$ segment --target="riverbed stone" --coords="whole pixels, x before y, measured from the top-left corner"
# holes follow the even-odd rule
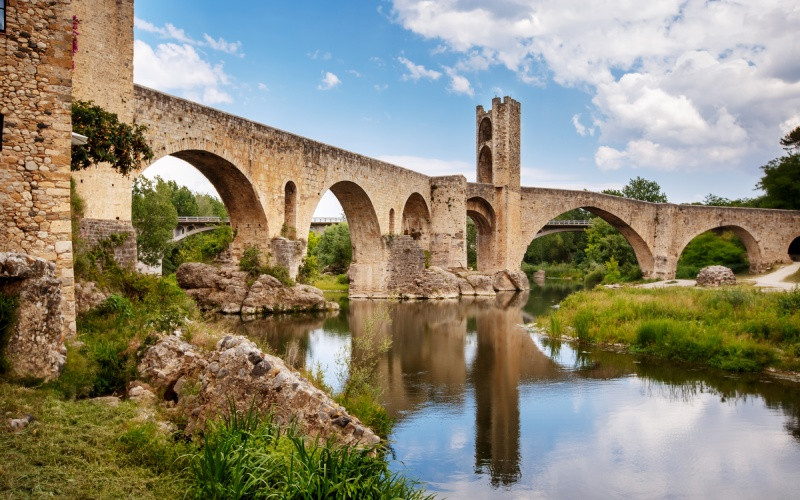
[[[327,394],[313,386],[310,382],[287,367],[280,358],[264,353],[251,341],[241,336],[226,336],[218,342],[214,350],[204,353],[176,336],[169,336],[147,349],[139,365],[139,372],[164,399],[174,403],[173,411],[188,417],[186,433],[190,435],[202,432],[208,420],[217,418],[229,412],[232,403],[238,411],[246,412],[252,407],[261,413],[271,413],[278,424],[287,425],[293,422],[298,425],[305,435],[323,439],[332,438],[342,444],[372,447],[380,443],[380,438],[355,417],[349,414]]]
[[[736,278],[733,272],[730,268],[723,266],[709,266],[700,270],[696,279],[698,286],[715,287],[736,284]]]
[[[321,290],[308,285],[296,284],[290,287],[285,286],[275,277],[268,275],[260,275],[254,281],[248,273],[229,266],[218,266],[199,263],[185,263],[180,266],[176,272],[177,281],[187,294],[195,299],[201,309],[231,314],[256,315],[283,312],[338,310],[338,303],[326,301]]]

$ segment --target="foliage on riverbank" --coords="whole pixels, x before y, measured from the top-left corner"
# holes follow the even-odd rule
[[[142,408],[129,401],[112,404],[95,400],[63,400],[57,392],[46,389],[32,389],[0,382],[0,407],[15,417],[30,414],[35,418],[23,431],[14,432],[0,424],[0,495],[15,498],[50,496],[78,499],[94,492],[105,498],[329,498],[424,498],[424,492],[413,482],[390,472],[383,456],[371,456],[368,451],[339,447],[330,443],[310,443],[290,429],[281,429],[268,418],[260,419],[254,414],[233,414],[209,425],[203,442],[193,443],[160,430],[155,423],[138,420]]]
[[[800,372],[800,291],[781,293],[765,293],[740,287],[722,289],[676,288],[646,289],[631,288],[594,290],[575,293],[563,301],[559,309],[537,319],[537,324],[553,336],[568,335],[582,341],[603,344],[624,344],[634,351],[668,359],[708,365],[731,371],[758,371],[768,367]]]
[[[335,275],[325,274],[319,276],[318,279],[314,280],[311,284],[317,288],[327,291],[345,291],[349,290],[349,282],[346,274]]]

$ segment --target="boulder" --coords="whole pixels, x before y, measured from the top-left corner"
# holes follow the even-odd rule
[[[180,266],[176,272],[177,281],[187,294],[195,299],[201,309],[217,311],[226,314],[256,315],[268,313],[331,310],[335,310],[339,307],[337,303],[326,301],[320,290],[307,285],[297,284],[291,287],[286,287],[275,277],[263,274],[253,281],[249,274],[232,267],[222,267],[199,263],[185,263]]]
[[[75,293],[76,311],[78,314],[87,312],[99,306],[111,295],[103,291],[102,291],[96,283],[92,281],[85,282],[75,282]]]
[[[174,411],[188,417],[186,433],[190,435],[203,431],[206,421],[228,413],[231,403],[240,411],[247,411],[252,407],[262,413],[271,412],[276,422],[283,425],[293,422],[307,435],[323,439],[332,438],[342,444],[372,447],[380,442],[379,437],[325,393],[286,366],[281,359],[264,353],[251,341],[241,336],[227,336],[220,340],[213,351],[203,354],[176,336],[169,336],[147,350],[139,364],[139,371],[166,400],[174,403]]]
[[[48,380],[56,378],[60,373],[66,359],[66,349],[64,343],[64,321],[62,313],[62,299],[61,282],[55,276],[55,264],[42,259],[22,254],[0,252],[0,292],[7,296],[17,297],[16,321],[8,339],[4,354],[10,365],[10,376]]]
[[[493,278],[493,286],[495,291],[517,291],[528,290],[530,287],[527,276],[524,272],[520,271],[505,270],[503,271],[498,271]]]
[[[455,274],[435,266],[431,266],[404,280],[395,281],[391,288],[391,292],[405,299],[435,299],[458,298],[462,290],[461,280]]]
[[[495,296],[495,291],[493,283],[493,277],[491,276],[471,271],[462,271],[456,273],[463,283],[461,287],[461,295],[468,296]]]
[[[709,266],[700,270],[696,279],[698,286],[715,287],[727,285],[732,285],[736,284],[736,279],[732,270],[724,266]]]

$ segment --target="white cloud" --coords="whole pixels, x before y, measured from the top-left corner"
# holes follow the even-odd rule
[[[259,90],[267,92],[269,90],[268,86],[264,83],[263,82],[259,82],[257,85],[257,87]]]
[[[373,87],[378,94],[379,92],[379,94],[388,89],[388,84],[384,84],[386,83],[382,84],[375,84]]]
[[[522,81],[536,84],[551,79],[558,84],[582,89],[593,95],[592,127],[573,119],[577,131],[589,134],[594,127],[601,142],[595,155],[601,168],[644,167],[667,169],[716,169],[754,164],[773,155],[785,124],[800,114],[800,60],[797,56],[796,26],[800,23],[800,13],[795,0],[765,0],[758,2],[707,2],[703,0],[666,0],[658,2],[608,2],[604,0],[543,0],[535,2],[480,0],[393,0],[393,18],[405,28],[440,43],[435,53],[455,54],[461,59],[453,66],[458,72],[481,71],[500,64],[515,72]]]
[[[572,118],[572,123],[575,128],[577,133],[582,137],[589,136],[594,136],[595,131],[595,127],[587,127],[581,123],[580,118],[581,120],[581,114],[575,114]]]
[[[215,39],[206,33],[203,34],[206,43],[210,48],[240,57],[244,57],[244,54],[240,52],[242,45],[241,41],[233,42],[228,42],[222,38]]]
[[[465,77],[457,73],[453,68],[445,67],[445,71],[451,80],[447,90],[457,94],[464,94],[470,96],[474,96],[474,91],[469,80]]]
[[[321,51],[318,49],[311,53],[307,53],[307,55],[310,59],[315,60],[329,60],[333,57],[332,56],[330,52]]]
[[[404,57],[401,56],[396,59],[406,68],[407,72],[403,74],[402,79],[407,80],[417,81],[423,78],[432,80],[436,80],[441,77],[442,73],[435,70],[426,69],[423,65],[418,65]]]
[[[170,39],[183,43],[199,47],[208,47],[215,50],[240,57],[245,57],[241,51],[242,45],[241,41],[229,42],[222,38],[215,39],[210,35],[206,33],[203,34],[203,41],[196,40],[187,35],[184,29],[177,27],[170,23],[167,23],[162,27],[157,26],[150,22],[135,16],[134,21],[134,28],[159,35],[161,38]]]
[[[321,82],[318,86],[318,90],[329,90],[341,84],[341,80],[334,74],[330,72],[325,72],[325,73]]]
[[[201,58],[195,49],[189,44],[180,45],[172,43],[160,44],[154,49],[142,40],[135,40],[134,45],[134,82],[163,91],[179,91],[184,96],[209,104],[230,103],[233,98],[219,87],[228,84],[230,80],[221,65],[212,66],[209,62]]]

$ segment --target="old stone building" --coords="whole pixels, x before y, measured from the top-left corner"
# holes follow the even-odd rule
[[[0,252],[24,254],[54,263],[54,276],[60,280],[64,300],[60,301],[65,327],[51,341],[49,346],[37,344],[42,350],[56,353],[63,349],[64,336],[75,331],[74,294],[69,194],[70,189],[71,87],[72,12],[69,0],[5,0],[5,28],[0,34],[0,113],[2,117],[2,149],[0,153]],[[35,368],[33,372],[19,374],[50,378],[59,372],[64,357],[50,357],[51,352],[26,352],[19,355],[53,359],[47,366]],[[4,271],[0,276],[0,291],[9,287],[16,287],[31,274]],[[44,332],[29,331],[21,333],[31,338],[11,339],[15,343],[35,342],[34,337]]]

